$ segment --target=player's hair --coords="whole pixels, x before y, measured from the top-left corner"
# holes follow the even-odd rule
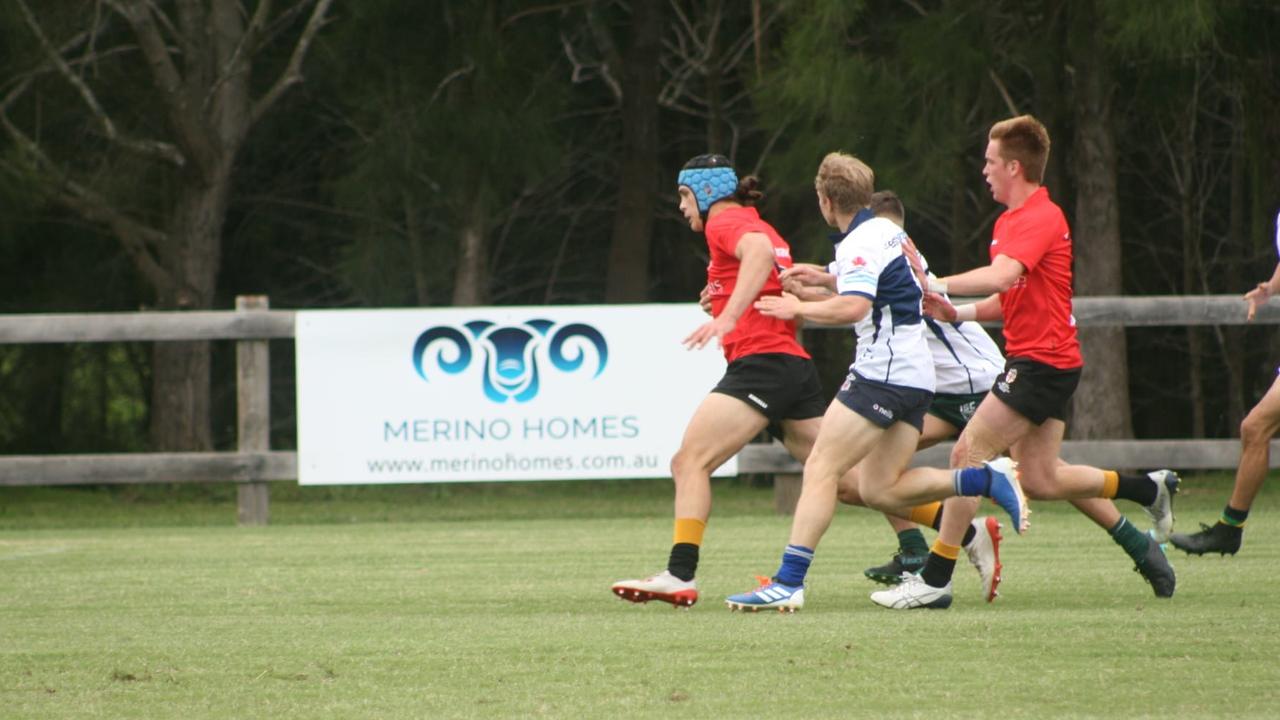
[[[874,189],[874,174],[870,167],[856,157],[840,152],[832,152],[825,156],[815,178],[815,187],[818,192],[828,198],[834,208],[841,212],[854,212],[869,205]]]
[[[871,196],[869,207],[876,216],[886,218],[902,227],[905,221],[905,210],[901,199],[891,190],[877,191]]]
[[[731,199],[745,206],[753,206],[764,198],[764,193],[758,189],[760,185],[760,181],[758,177],[754,176],[746,176],[740,180]]]
[[[989,139],[1000,141],[1000,157],[1006,161],[1018,161],[1022,167],[1024,179],[1031,183],[1041,184],[1049,156],[1051,141],[1047,130],[1041,122],[1031,115],[1023,115],[995,123],[989,133]]]

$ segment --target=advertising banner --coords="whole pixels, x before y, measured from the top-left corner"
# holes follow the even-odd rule
[[[688,352],[679,342],[708,318],[694,303],[596,306],[479,307],[438,309],[299,311],[296,317],[299,481],[307,485],[654,477],[669,477],[669,461],[694,410],[723,374],[725,362],[718,346]],[[736,457],[718,470],[717,475],[736,475]]]

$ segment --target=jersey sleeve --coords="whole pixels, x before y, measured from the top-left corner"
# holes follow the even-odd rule
[[[995,254],[1003,254],[1021,263],[1027,272],[1034,269],[1049,250],[1057,235],[1056,227],[1043,222],[1015,222],[1007,229]]]
[[[879,277],[883,269],[883,258],[880,252],[863,238],[855,238],[851,236],[843,242],[837,252],[835,264],[835,273],[837,281],[837,292],[841,295],[860,295],[875,300]]]

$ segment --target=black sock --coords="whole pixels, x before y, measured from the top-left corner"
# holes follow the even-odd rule
[[[939,508],[932,522],[931,527],[935,530],[940,530],[943,516],[945,508],[945,504]]]
[[[976,536],[977,530],[975,526],[971,523],[966,529],[966,531],[963,537],[961,547],[966,547],[973,541]]]
[[[694,578],[699,558],[699,546],[691,543],[677,543],[672,546],[667,569],[671,574],[683,581],[689,581]]]
[[[920,574],[925,583],[938,589],[944,587],[950,582],[957,560],[943,557],[935,552],[931,551]]]
[[[1129,500],[1145,506],[1153,504],[1157,497],[1158,489],[1155,483],[1148,477],[1144,475],[1127,475],[1118,473],[1118,482],[1116,498]]]
[[[1249,509],[1239,510],[1232,507],[1228,504],[1224,508],[1222,515],[1222,519],[1224,523],[1233,527],[1242,527],[1247,520],[1249,513]]]

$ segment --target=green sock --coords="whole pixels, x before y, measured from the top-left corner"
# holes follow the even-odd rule
[[[928,545],[921,531],[917,528],[912,528],[897,533],[899,541],[899,548],[904,554],[915,555],[927,555],[929,551]]]
[[[1144,559],[1147,551],[1149,540],[1148,536],[1140,531],[1126,519],[1122,517],[1109,531],[1116,543],[1121,546],[1130,557],[1139,563]]]
[[[1247,520],[1249,513],[1249,509],[1239,510],[1232,507],[1228,504],[1224,508],[1221,519],[1224,524],[1234,527],[1243,527]]]

